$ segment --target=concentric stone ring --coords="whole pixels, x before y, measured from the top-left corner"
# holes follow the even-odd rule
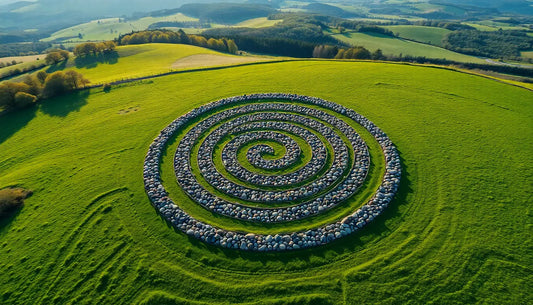
[[[164,129],[151,145],[144,163],[144,181],[146,191],[152,203],[165,218],[177,228],[188,234],[211,244],[229,248],[260,251],[279,251],[311,247],[325,244],[360,229],[380,214],[393,198],[399,184],[401,173],[399,157],[394,146],[387,136],[371,122],[355,112],[340,105],[317,98],[297,95],[272,93],[247,95],[223,99],[195,109],[177,119]],[[262,223],[289,222],[319,214],[340,204],[357,193],[368,175],[370,156],[366,144],[347,120],[360,124],[373,136],[381,148],[385,159],[385,172],[378,190],[367,203],[343,219],[320,228],[274,236],[224,230],[196,220],[172,201],[161,182],[159,170],[160,160],[170,138],[188,126],[192,126],[184,134],[179,142],[174,159],[174,166],[178,184],[193,201],[214,213],[241,220]]]

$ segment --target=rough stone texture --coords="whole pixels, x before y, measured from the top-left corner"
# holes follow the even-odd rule
[[[368,120],[354,111],[337,104],[317,98],[291,94],[269,93],[239,96],[220,100],[197,108],[177,119],[164,129],[151,145],[145,159],[143,176],[146,192],[155,208],[174,226],[187,234],[210,244],[249,251],[284,251],[311,247],[325,244],[357,231],[376,217],[389,205],[400,184],[401,168],[399,156],[394,146],[385,133]],[[255,208],[225,201],[206,191],[190,173],[190,149],[198,137],[197,133],[210,128],[215,120],[227,119],[237,116],[226,123],[230,127],[246,132],[254,129],[250,124],[265,124],[263,120],[272,121],[289,121],[294,120],[323,135],[333,148],[335,156],[331,167],[326,173],[323,183],[337,184],[325,194],[313,198],[314,188],[319,189],[322,185],[316,185],[312,190],[305,187],[297,188],[303,197],[311,197],[311,201],[285,208]],[[290,234],[265,235],[230,231],[215,227],[197,220],[178,207],[169,197],[161,182],[159,164],[163,152],[169,139],[178,131],[198,116],[225,106],[249,104],[220,112],[198,123],[181,141],[175,156],[175,163],[177,178],[181,186],[194,201],[215,212],[247,221],[268,222],[290,221],[322,212],[348,198],[360,187],[366,177],[369,161],[366,145],[349,125],[331,115],[316,109],[290,104],[290,101],[298,101],[305,104],[316,105],[335,111],[342,117],[349,118],[367,129],[374,137],[381,147],[385,157],[386,165],[382,182],[377,191],[367,203],[340,221],[318,228]],[[207,154],[198,154],[198,160],[203,176],[211,175],[217,189],[228,192],[231,185],[210,171],[212,160],[211,140],[205,139]],[[238,195],[248,197],[245,199],[263,201],[276,200],[276,193],[257,190],[230,188]],[[342,132],[350,142],[356,159],[348,163],[347,147],[343,141],[339,142],[336,135],[327,130],[329,128],[316,120],[310,120],[307,115],[327,122]],[[284,200],[290,201],[298,192],[279,191],[277,195]],[[287,103],[253,103],[261,100],[287,101]],[[224,130],[211,135],[216,144],[218,136],[224,137]],[[245,122],[238,122],[240,113],[247,115]],[[293,152],[289,144],[279,140],[280,143]],[[224,158],[225,167],[232,163],[231,159]],[[292,131],[305,139],[303,132]],[[350,172],[345,178],[341,177],[344,171]],[[253,146],[259,150],[269,148]],[[285,184],[296,183],[289,180]]]

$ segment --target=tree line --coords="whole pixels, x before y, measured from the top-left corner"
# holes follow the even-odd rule
[[[313,58],[348,59],[363,59],[384,60],[388,58],[383,55],[381,48],[371,53],[368,49],[361,46],[357,46],[349,48],[340,48],[336,46],[328,45],[319,45],[314,48],[313,53]]]
[[[60,49],[56,50],[53,50],[48,53],[45,58],[45,61],[47,65],[52,65],[69,59],[70,55],[68,51]]]
[[[46,50],[52,47],[52,44],[47,42],[35,42],[33,43],[0,43],[0,57],[20,56],[31,55],[35,55],[43,53]]]
[[[88,42],[79,44],[74,48],[73,52],[75,56],[80,57],[84,56],[110,53],[115,51],[116,47],[116,43],[113,41],[107,41],[101,42],[96,43],[92,42]]]
[[[459,62],[443,59],[433,58],[429,58],[422,56],[398,56],[384,55],[380,49],[371,52],[365,48],[360,46],[345,49],[332,45],[319,45],[314,48],[313,53],[313,58],[342,59],[367,59],[400,62],[405,62],[425,64],[433,64],[447,66],[453,66],[465,69],[475,69],[507,74],[524,77],[533,78],[533,69],[514,66],[504,65],[469,63]]]
[[[457,52],[476,56],[480,56],[492,58],[512,58],[519,59],[521,51],[533,49],[533,37],[527,35],[527,32],[514,30],[482,31],[474,30],[460,30],[449,33],[443,40],[443,46],[448,49]]]
[[[20,82],[4,82],[0,83],[0,106],[6,109],[15,109],[27,107],[34,104],[41,99],[54,97],[73,90],[84,87],[90,82],[82,76],[84,75],[72,70],[64,72],[59,71],[49,74],[45,71],[41,71],[27,76]]]
[[[218,39],[214,38],[208,38],[198,35],[188,35],[181,29],[177,31],[165,30],[149,30],[131,33],[131,34],[122,35],[117,39],[120,45],[140,44],[149,43],[167,43],[186,44],[198,46],[232,54],[236,54],[238,51],[238,47],[233,39],[221,38]]]

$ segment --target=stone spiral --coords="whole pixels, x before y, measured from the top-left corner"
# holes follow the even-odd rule
[[[223,99],[197,108],[177,119],[164,129],[151,145],[144,163],[144,181],[146,191],[152,203],[165,218],[177,228],[190,235],[209,243],[229,248],[260,251],[279,251],[311,247],[325,244],[360,229],[379,215],[390,202],[398,188],[401,175],[399,156],[394,146],[387,136],[371,122],[355,112],[340,105],[317,98],[290,94],[271,93],[247,95]],[[350,124],[349,120],[364,127],[380,145],[385,158],[385,172],[378,190],[366,204],[341,220],[316,229],[280,235],[265,235],[230,231],[198,221],[175,204],[162,185],[159,170],[160,159],[171,137],[188,126],[180,140],[174,158],[174,167],[178,184],[193,201],[214,213],[241,220],[262,223],[275,223],[288,222],[316,215],[334,207],[353,196],[365,182],[370,164],[370,156],[366,144]],[[275,153],[281,147],[284,154]]]

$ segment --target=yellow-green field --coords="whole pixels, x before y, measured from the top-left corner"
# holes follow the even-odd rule
[[[284,20],[270,20],[266,17],[260,17],[258,18],[250,19],[239,23],[233,26],[236,27],[242,27],[257,28],[268,27],[273,26],[283,21]]]
[[[434,45],[442,47],[442,41],[445,36],[452,31],[442,28],[422,26],[402,25],[397,25],[395,26],[383,26],[387,29],[398,35],[399,37],[424,43],[428,43]]]
[[[214,66],[243,63],[255,61],[266,60],[264,58],[254,57],[238,56],[226,54],[203,48],[189,45],[169,44],[145,44],[141,45],[135,45],[121,46],[117,48],[118,57],[101,56],[97,57],[79,58],[73,58],[68,60],[68,62],[59,64],[45,70],[51,72],[58,70],[72,69],[82,73],[88,79],[94,84],[100,83],[104,83],[126,79],[159,74],[178,69],[185,69],[199,67]],[[217,60],[208,62],[202,61],[191,61],[187,64],[183,64],[184,59],[194,55],[217,55]],[[227,57],[227,61],[223,60]]]
[[[454,52],[438,47],[397,38],[380,34],[348,32],[343,34],[334,34],[332,36],[343,42],[345,42],[355,46],[362,46],[372,51],[377,49],[381,49],[385,55],[390,55],[399,56],[400,54],[404,56],[408,55],[413,56],[424,56],[428,58],[442,58],[454,61],[463,62],[483,63],[483,60],[475,57]]]

